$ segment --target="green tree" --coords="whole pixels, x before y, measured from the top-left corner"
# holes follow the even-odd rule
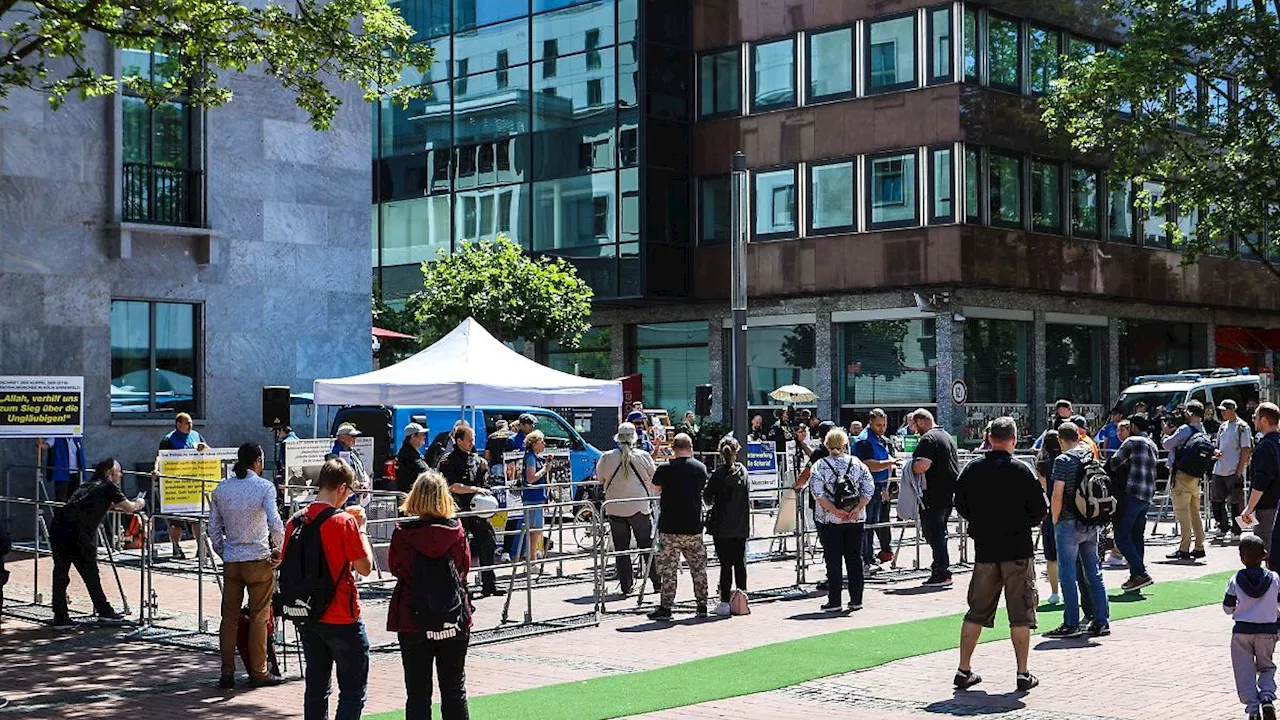
[[[427,93],[427,88],[409,84],[399,87],[402,67],[425,71],[433,58],[431,48],[413,41],[414,31],[385,0],[299,0],[287,4],[238,2],[225,0],[0,0],[0,104],[16,88],[45,92],[56,109],[69,97],[87,98],[115,93],[123,85],[156,107],[182,94],[197,106],[216,107],[232,99],[221,74],[244,72],[257,65],[295,95],[298,106],[307,112],[314,128],[327,129],[342,101],[328,86],[334,82],[358,84],[369,101],[388,95],[400,104]],[[87,40],[97,34],[118,49],[158,50],[163,60],[162,72],[154,80],[128,68],[119,78],[100,65],[103,55]]]
[[[1201,254],[1235,254],[1241,250],[1262,261],[1280,278],[1280,270],[1267,256],[1280,248],[1280,77],[1280,0],[1239,0],[1237,9],[1226,10],[1227,2],[1202,2],[1200,13],[1192,0],[1108,0],[1105,5],[1113,27],[1123,28],[1123,46],[1067,60],[1065,74],[1042,101],[1043,119],[1050,130],[1068,138],[1077,151],[1112,160],[1114,177],[1156,181],[1165,184],[1160,197],[1139,193],[1138,206],[1147,206],[1159,217],[1176,208],[1184,218],[1198,217],[1192,234],[1169,222],[1164,228],[1189,265]],[[1239,238],[1238,248],[1228,239]]]
[[[408,303],[419,325],[421,340],[429,343],[452,330],[467,317],[473,317],[500,341],[555,341],[569,347],[576,347],[587,330],[593,293],[589,285],[578,276],[575,267],[563,258],[531,257],[501,233],[495,242],[463,243],[451,254],[440,253],[439,259],[422,263],[423,289],[412,296]]]

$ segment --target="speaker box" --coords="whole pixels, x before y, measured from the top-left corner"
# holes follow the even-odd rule
[[[289,386],[263,386],[262,391],[262,422],[264,427],[269,428],[279,425],[288,425],[290,421],[290,402],[291,392]]]
[[[706,417],[711,414],[712,398],[712,385],[708,384],[704,384],[695,386],[695,414],[700,417]]]

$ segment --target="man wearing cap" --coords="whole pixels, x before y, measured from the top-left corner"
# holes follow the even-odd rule
[[[395,477],[397,490],[407,494],[418,477],[430,468],[422,455],[422,450],[426,443],[426,428],[415,422],[410,422],[403,430],[404,440],[397,454]]]
[[[525,437],[536,428],[537,420],[534,416],[528,413],[522,413],[517,420],[517,431],[511,438],[511,445],[510,450],[515,451],[522,451],[525,449],[524,444]]]
[[[603,484],[605,501],[627,500],[606,505],[605,509],[615,549],[623,553],[630,549],[633,534],[638,549],[646,550],[652,547],[652,502],[642,499],[652,496],[654,489],[651,482],[655,471],[655,464],[650,453],[637,447],[637,429],[630,421],[619,424],[615,438],[616,448],[603,454],[596,465],[596,478]],[[629,554],[617,555],[617,574],[623,595],[631,594],[633,587],[633,575],[632,560]],[[650,558],[649,575],[654,590],[658,589],[658,578],[656,566]]]
[[[359,453],[355,450],[356,438],[363,434],[351,423],[342,423],[338,428],[334,445],[331,451],[332,455],[347,462],[355,473],[357,481],[364,487],[368,487],[369,477],[366,471]]]
[[[635,447],[651,454],[655,450],[649,435],[645,429],[645,414],[641,411],[635,410],[627,415],[626,422],[631,424],[636,434]]]
[[[1244,508],[1244,473],[1253,449],[1252,428],[1237,414],[1237,402],[1225,398],[1217,407],[1222,420],[1216,438],[1215,463],[1213,467],[1210,491],[1211,507],[1216,526],[1215,535],[1220,538],[1230,532],[1238,539],[1241,534],[1241,529],[1235,519]]]

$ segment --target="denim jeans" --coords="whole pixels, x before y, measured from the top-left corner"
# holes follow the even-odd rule
[[[1083,524],[1073,517],[1062,516],[1055,527],[1060,585],[1064,598],[1064,624],[1072,626],[1080,624],[1080,592],[1077,586],[1078,573],[1082,569],[1092,603],[1095,622],[1104,624],[1109,622],[1109,606],[1099,560],[1097,529]],[[1081,568],[1076,568],[1079,561]]]
[[[936,508],[926,507],[920,513],[921,530],[932,551],[931,579],[938,579],[951,577],[948,548],[948,521],[952,511],[951,507]]]
[[[1144,542],[1146,515],[1151,502],[1139,500],[1131,496],[1127,496],[1122,499],[1120,511],[1114,525],[1114,532],[1116,545],[1128,563],[1131,577],[1145,576],[1147,573],[1144,562],[1145,547]]]
[[[316,622],[307,623],[299,626],[305,661],[304,720],[328,720],[328,701],[331,691],[331,676],[336,666],[339,695],[335,720],[359,720],[366,700],[369,668],[369,641],[362,621],[341,625]]]
[[[434,640],[421,633],[398,633],[405,679],[406,698],[405,720],[432,720],[433,664],[440,689],[440,713],[443,720],[468,720],[469,714],[465,684],[465,663],[469,642],[469,634],[463,633],[448,639]]]
[[[862,549],[862,558],[865,565],[873,564],[876,560],[875,544],[878,537],[881,550],[889,550],[892,541],[890,529],[886,528],[864,529]],[[874,489],[872,497],[865,510],[865,520],[867,524],[883,523],[888,521],[888,505],[882,498],[882,492],[888,487],[877,484]]]

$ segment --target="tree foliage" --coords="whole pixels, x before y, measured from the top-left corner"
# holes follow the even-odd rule
[[[1077,151],[1111,157],[1116,176],[1163,182],[1165,188],[1160,197],[1140,195],[1138,205],[1148,204],[1158,218],[1171,208],[1198,215],[1198,225],[1190,237],[1171,222],[1165,228],[1188,264],[1204,253],[1235,254],[1240,250],[1265,261],[1280,245],[1280,57],[1280,0],[1239,0],[1236,9],[1226,9],[1227,2],[1201,3],[1208,8],[1199,13],[1193,0],[1108,0],[1105,7],[1126,40],[1121,47],[1068,61],[1065,74],[1043,100],[1043,119],[1051,131],[1067,134]],[[1280,269],[1268,262],[1270,270],[1280,276]],[[1238,248],[1229,239],[1239,238]]]
[[[298,106],[308,113],[314,128],[327,129],[342,101],[329,87],[332,82],[358,84],[369,101],[385,96],[402,103],[428,92],[423,86],[396,87],[405,66],[424,72],[432,60],[431,48],[413,41],[414,31],[385,0],[294,0],[286,4],[206,0],[0,0],[0,105],[15,88],[47,93],[55,109],[69,97],[85,98],[113,94],[122,85],[157,105],[183,94],[197,106],[215,107],[232,99],[222,74],[244,72],[257,65],[295,95]],[[117,78],[88,39],[95,34],[103,36],[108,44],[120,49],[157,50],[165,65],[155,80],[127,71]]]
[[[589,285],[578,276],[574,266],[562,258],[533,258],[504,236],[500,234],[496,241],[461,245],[451,254],[441,253],[439,259],[422,263],[423,289],[412,296],[408,304],[417,320],[423,342],[430,342],[447,333],[468,317],[473,317],[499,340],[553,341],[575,348],[587,330],[593,293]]]

